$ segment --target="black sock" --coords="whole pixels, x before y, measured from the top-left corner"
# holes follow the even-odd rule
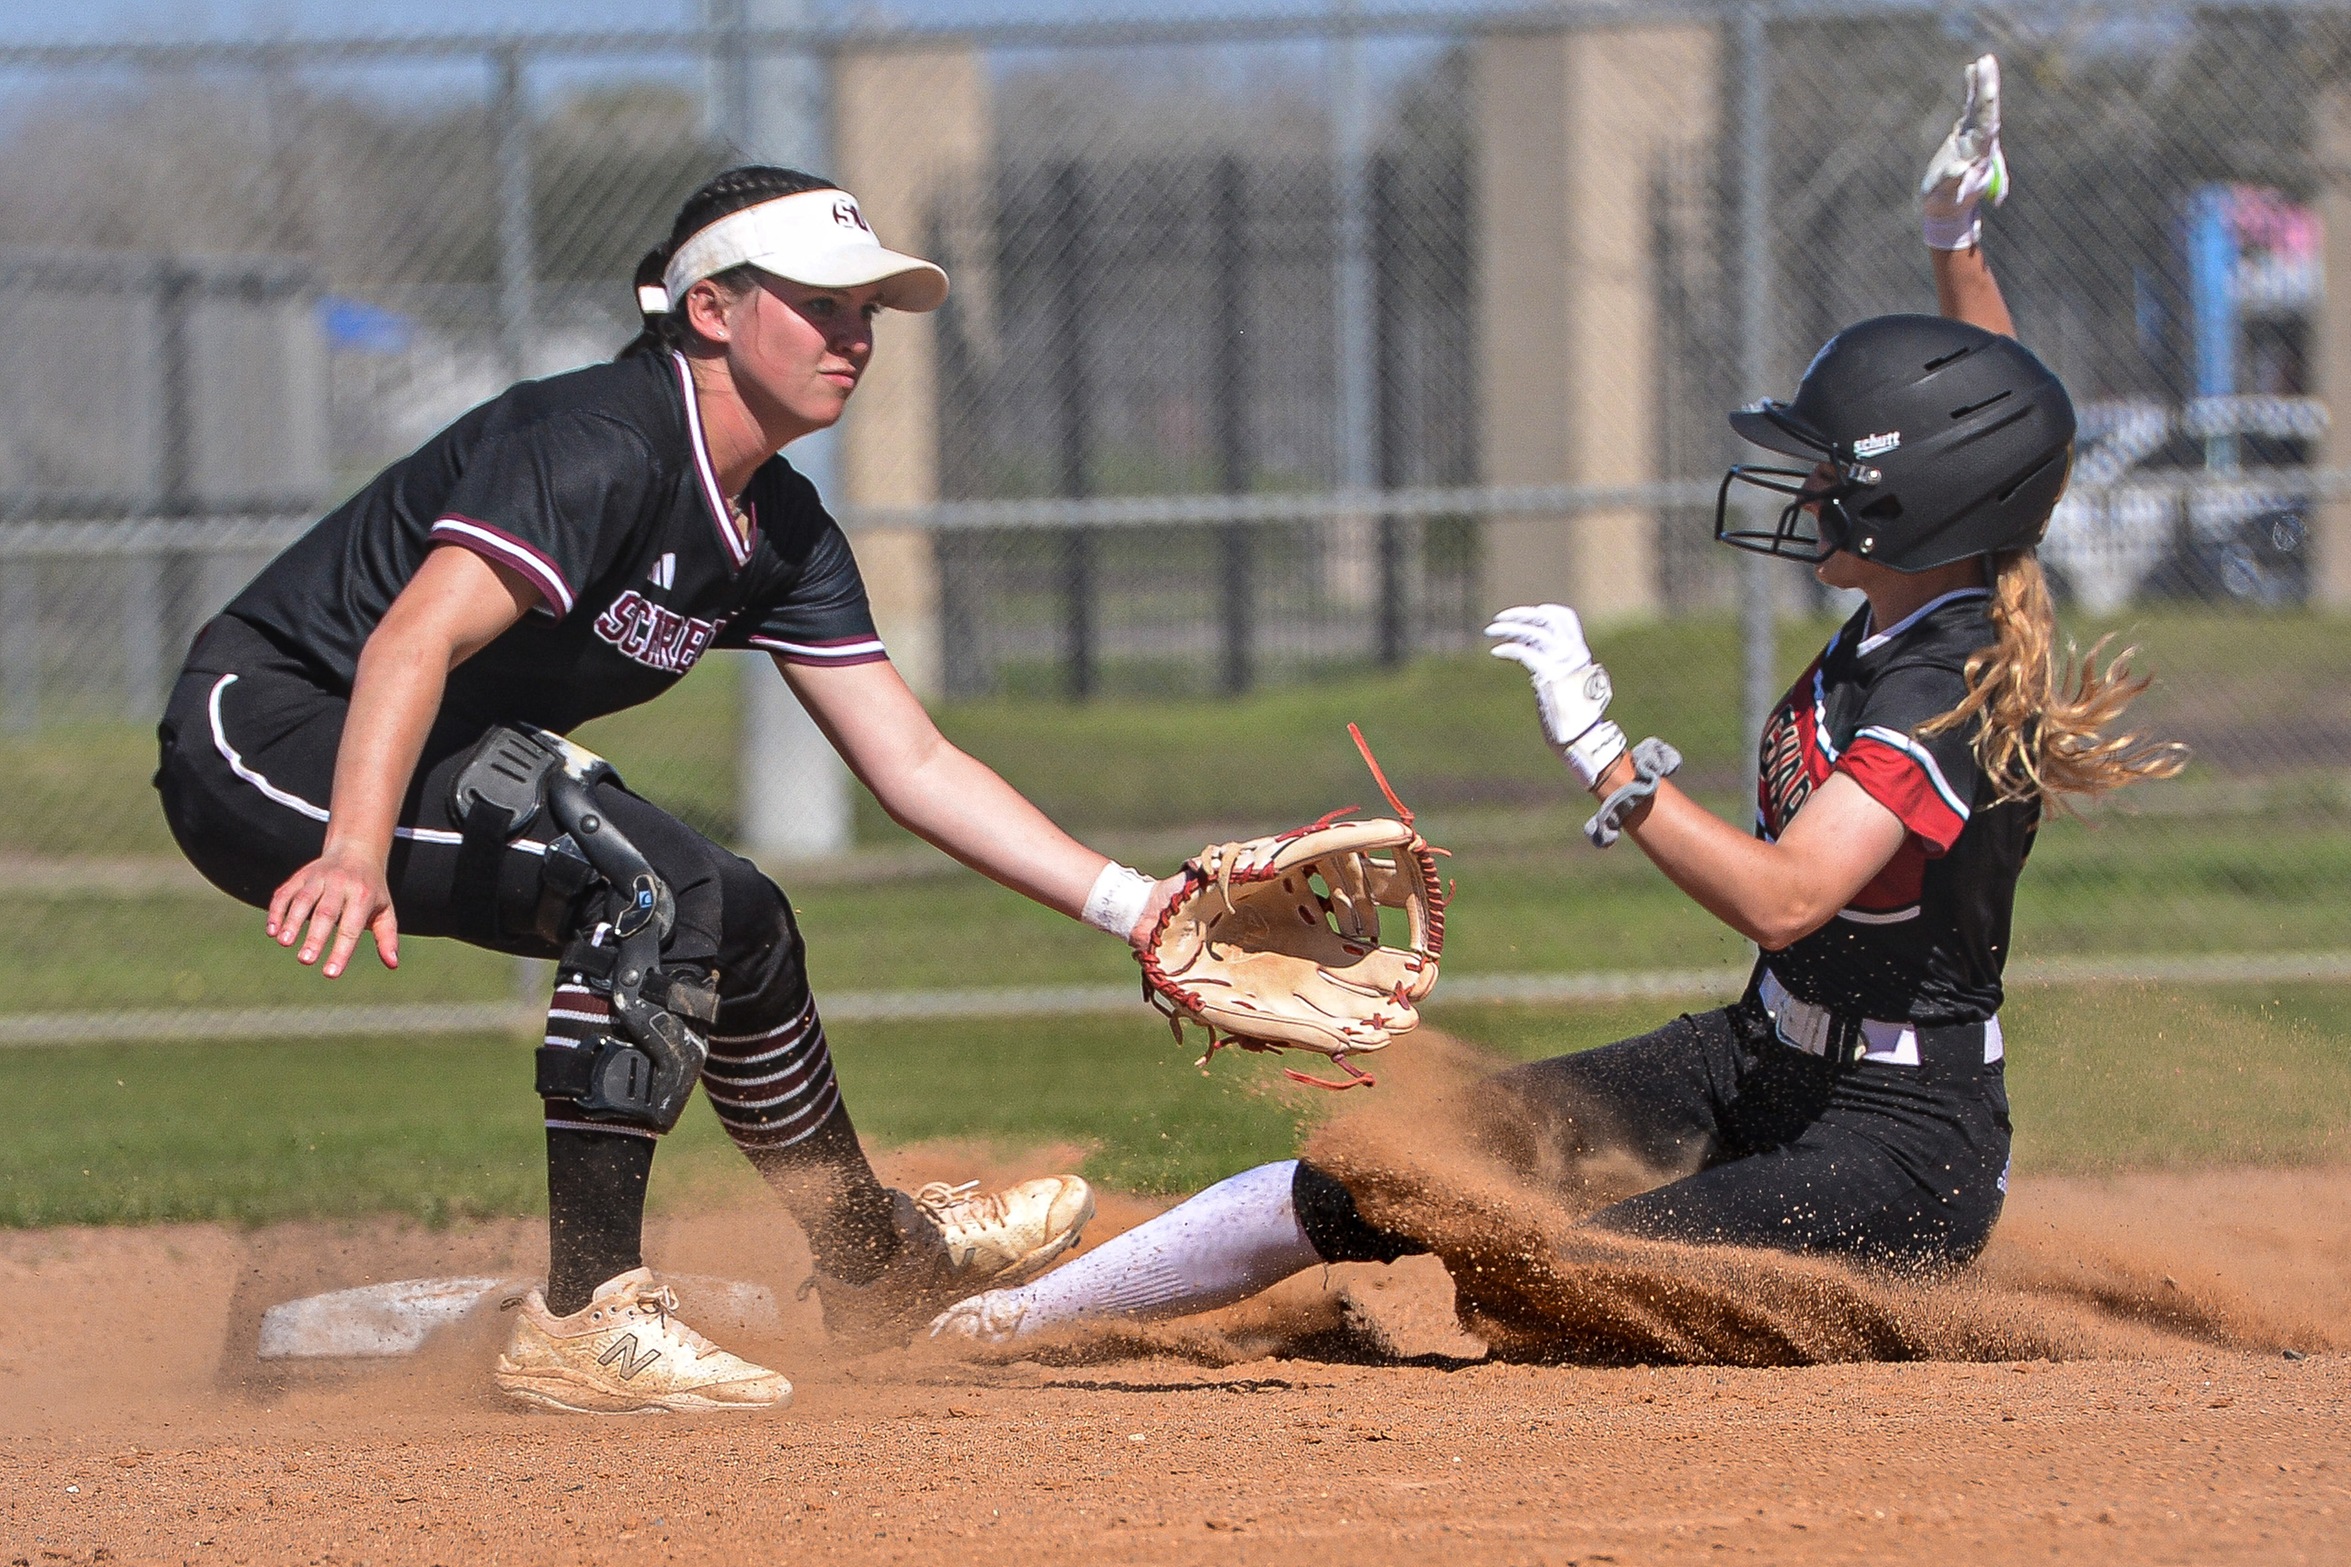
[[[812,1132],[783,1147],[744,1146],[743,1150],[806,1232],[817,1270],[852,1284],[869,1283],[897,1253],[901,1245],[888,1190],[882,1186],[866,1159],[844,1105],[838,1102]]]
[[[596,1287],[611,1278],[642,1265],[642,1224],[645,1195],[656,1144],[651,1138],[623,1133],[547,1128],[550,1262],[545,1298],[551,1313],[565,1317],[587,1306]]]
[[[1375,1228],[1362,1218],[1352,1195],[1339,1180],[1302,1159],[1297,1163],[1293,1186],[1293,1206],[1301,1229],[1324,1262],[1394,1262],[1401,1256],[1424,1253],[1428,1248],[1407,1237]]]

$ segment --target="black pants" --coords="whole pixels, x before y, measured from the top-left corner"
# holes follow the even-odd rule
[[[1840,1254],[1906,1267],[1956,1266],[1974,1258],[1987,1243],[2005,1196],[2011,1129],[2001,1062],[1983,1063],[1980,1038],[1936,1041],[1918,1067],[1871,1062],[1836,1063],[1783,1044],[1759,1005],[1750,1001],[1680,1018],[1647,1035],[1505,1071],[1478,1087],[1477,1122],[1509,1129],[1515,1157],[1532,1169],[1568,1170],[1612,1149],[1630,1153],[1649,1166],[1694,1172],[1592,1214],[1593,1225],[1650,1238]],[[1419,1246],[1365,1225],[1336,1179],[1302,1164],[1298,1193],[1308,1235],[1329,1260],[1390,1260]]]
[[[794,1182],[794,1190],[821,1194],[803,1218],[819,1248],[846,1239],[886,1254],[896,1246],[887,1197],[865,1165],[843,1105],[807,979],[802,942],[787,898],[760,870],[636,795],[609,784],[599,787],[597,804],[648,859],[676,897],[676,925],[663,947],[664,962],[718,971],[720,1000],[703,1087],[729,1134],[768,1172],[780,1161],[813,1161],[832,1168],[825,1180]],[[161,763],[156,780],[168,822],[184,854],[214,885],[243,902],[263,908],[281,882],[320,854],[347,700],[321,687],[301,663],[251,628],[225,617],[205,629],[173,691],[160,729]],[[401,933],[450,937],[516,955],[556,958],[562,946],[499,918],[498,899],[479,875],[460,876],[460,834],[450,808],[450,786],[468,751],[493,720],[444,709],[426,741],[389,858],[390,888]],[[566,1045],[600,1030],[609,1008],[587,985],[566,974],[550,1008],[548,1043]],[[577,1106],[548,1101],[548,1125],[615,1136],[650,1137],[648,1132],[579,1120]],[[507,853],[499,880],[533,876],[538,844],[528,832]],[[838,1269],[853,1277],[868,1270],[855,1258]]]

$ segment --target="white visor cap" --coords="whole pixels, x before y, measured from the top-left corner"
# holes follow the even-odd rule
[[[674,309],[694,283],[747,263],[782,279],[814,287],[845,289],[881,283],[880,302],[886,307],[916,313],[932,311],[944,303],[949,286],[946,274],[935,263],[884,248],[851,195],[836,188],[783,196],[730,214],[695,233],[675,254],[664,271],[665,298],[652,298],[661,290],[643,289],[641,303],[647,310]]]

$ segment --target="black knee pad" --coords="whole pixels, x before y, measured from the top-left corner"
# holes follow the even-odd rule
[[[463,832],[453,893],[464,901],[492,904],[498,933],[511,937],[532,936],[560,945],[578,925],[581,903],[611,871],[563,822],[548,823],[556,790],[567,791],[573,817],[589,805],[589,790],[619,777],[603,759],[558,737],[528,726],[493,726],[475,745],[453,778],[449,810]],[[514,845],[530,827],[553,825],[543,855],[520,850]]]
[[[1392,1263],[1403,1256],[1424,1253],[1428,1248],[1403,1236],[1371,1226],[1361,1217],[1351,1193],[1335,1178],[1303,1160],[1297,1162],[1293,1186],[1293,1206],[1301,1227],[1316,1251],[1327,1262],[1367,1262]]]
[[[566,951],[565,966],[608,1002],[617,1031],[593,1033],[575,1045],[543,1045],[537,1050],[535,1090],[544,1098],[571,1101],[584,1119],[665,1132],[675,1125],[709,1057],[707,1032],[717,1013],[716,974],[704,969],[632,965],[628,947],[596,946],[583,938]]]
[[[537,1053],[537,1088],[543,1097],[569,1101],[586,1117],[662,1132],[674,1126],[708,1058],[707,1030],[717,1015],[717,973],[665,965],[662,952],[678,920],[675,893],[592,793],[600,784],[620,784],[608,762],[556,735],[522,725],[493,728],[476,746],[452,782],[451,813],[464,825],[458,890],[477,897],[492,894],[488,877],[511,866],[509,846],[526,828],[546,818],[557,831],[546,847],[530,918],[540,931],[558,906],[574,931],[560,961],[608,1001],[618,1034],[598,1034],[574,1046],[546,1046]],[[503,919],[510,891],[502,881],[495,889]]]

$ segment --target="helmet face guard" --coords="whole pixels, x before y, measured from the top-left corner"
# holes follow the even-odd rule
[[[1768,400],[1739,411],[1732,421],[1744,437],[1789,456],[1815,459],[1810,468],[1741,464],[1729,468],[1718,490],[1714,536],[1717,541],[1748,552],[1814,564],[1849,546],[1857,530],[1845,502],[1881,482],[1882,474],[1796,417],[1787,404]],[[1730,497],[1734,482],[1790,498],[1770,529],[1732,525]]]
[[[1718,490],[1714,536],[1718,542],[1753,553],[1816,565],[1847,545],[1854,525],[1842,502],[1867,486],[1852,480],[1824,484],[1819,470],[1735,464],[1727,471]],[[1730,493],[1734,483],[1792,497],[1779,511],[1775,524],[1769,529],[1732,525]]]

